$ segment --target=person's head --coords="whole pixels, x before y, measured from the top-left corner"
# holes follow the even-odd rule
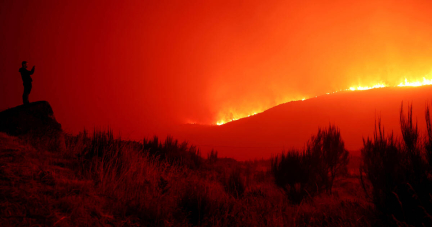
[[[27,62],[25,61],[22,62],[22,67],[25,68],[27,68]]]

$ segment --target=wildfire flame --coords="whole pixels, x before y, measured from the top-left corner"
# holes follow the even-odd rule
[[[415,87],[427,85],[432,85],[432,79],[426,79],[424,76],[422,81],[409,81],[406,77],[403,83],[402,81],[400,84],[393,86],[388,85],[384,83],[378,83],[374,85],[370,86],[360,86],[354,87],[354,86],[344,90],[342,90],[326,93],[327,95],[341,91],[352,91],[367,90],[380,88],[391,87]],[[216,125],[222,125],[226,123],[238,120],[243,118],[252,116],[262,112],[264,111],[256,111],[258,112],[254,112],[251,114],[247,114],[241,115],[242,117],[235,118],[228,120],[221,120],[216,123]],[[307,98],[287,100],[287,102],[294,101],[303,101],[310,98],[305,97]],[[319,96],[314,96],[317,97]],[[283,103],[278,103],[281,104]]]
[[[423,81],[408,82],[408,81],[405,77],[405,81],[403,84],[402,82],[398,85],[397,86],[401,87],[408,86],[412,86],[414,87],[426,85],[432,85],[432,79],[427,79],[423,77]]]
[[[349,89],[345,89],[348,90],[354,91],[357,90],[367,90],[377,88],[382,88],[387,87],[387,85],[380,83],[375,85],[374,85],[370,87],[366,86],[364,87],[360,86],[356,87],[350,87]]]

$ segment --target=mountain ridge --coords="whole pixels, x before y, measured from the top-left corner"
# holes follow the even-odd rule
[[[212,148],[218,150],[222,156],[232,157],[241,160],[260,158],[269,158],[273,154],[293,148],[299,149],[303,148],[309,138],[317,132],[319,128],[327,127],[331,123],[339,127],[347,149],[354,155],[358,155],[363,143],[362,139],[373,135],[375,121],[380,117],[386,132],[394,131],[396,136],[400,135],[399,116],[402,102],[406,113],[408,103],[413,104],[413,117],[417,120],[421,134],[425,130],[424,119],[425,107],[432,99],[432,86],[422,86],[420,87],[390,87],[373,89],[361,91],[347,91],[334,93],[300,101],[293,101],[275,106],[255,115],[230,122],[220,126],[188,125],[183,125],[173,130],[173,136],[190,142],[197,145],[206,153]]]

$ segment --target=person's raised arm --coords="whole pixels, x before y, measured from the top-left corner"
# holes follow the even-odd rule
[[[34,72],[35,68],[35,66],[33,66],[31,72],[30,70],[30,74],[31,76]]]

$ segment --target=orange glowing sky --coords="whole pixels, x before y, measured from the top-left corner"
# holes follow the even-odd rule
[[[185,123],[213,124],[243,117],[263,111],[278,104],[347,89],[378,85],[395,86],[406,82],[427,81],[432,79],[432,1],[199,1],[48,1],[25,1],[3,0],[0,5],[0,110],[19,105],[21,101],[22,85],[18,70],[23,59],[37,66],[30,100],[47,100],[52,104],[57,118],[66,130],[76,132],[84,127],[109,126],[122,131],[127,136],[138,138],[166,130],[170,125]]]

